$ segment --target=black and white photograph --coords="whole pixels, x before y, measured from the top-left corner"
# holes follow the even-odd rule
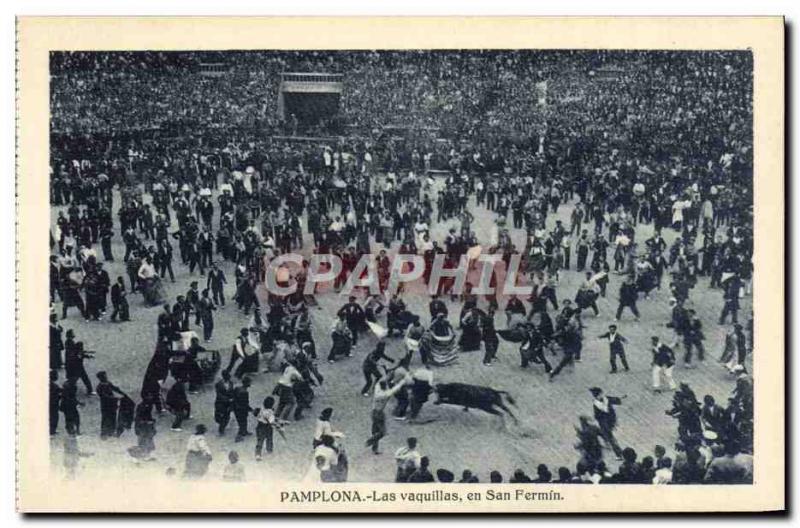
[[[312,488],[345,509],[348,501],[467,501],[468,493],[448,484],[485,484],[482,501],[561,501],[578,484],[611,487],[752,486],[762,452],[754,440],[759,393],[754,382],[768,352],[755,344],[782,348],[783,342],[756,341],[758,319],[783,316],[755,309],[755,208],[755,162],[753,49],[518,49],[496,48],[406,49],[377,47],[373,49],[48,50],[47,209],[36,229],[49,230],[49,287],[38,277],[39,296],[48,296],[49,350],[19,350],[42,366],[33,384],[48,404],[45,459],[50,481],[73,487],[96,481],[156,482],[167,492],[194,485],[291,484],[275,501],[313,505]],[[345,484],[399,484],[389,492],[342,491]]]

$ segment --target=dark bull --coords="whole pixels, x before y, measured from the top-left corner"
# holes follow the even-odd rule
[[[511,417],[516,425],[519,421],[509,408],[504,401],[504,395],[509,405],[515,405],[515,401],[512,396],[505,391],[501,391],[486,387],[461,383],[438,383],[436,387],[437,400],[433,404],[448,404],[462,406],[466,412],[471,408],[481,410],[490,414],[497,415],[504,419],[504,413]]]

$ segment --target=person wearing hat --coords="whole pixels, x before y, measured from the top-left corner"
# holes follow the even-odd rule
[[[172,341],[176,333],[180,331],[180,329],[172,312],[172,308],[168,302],[163,305],[163,310],[159,315],[157,319],[157,341],[160,342],[166,341],[167,342]]]
[[[597,387],[593,387],[589,390],[593,397],[593,404],[594,416],[600,430],[600,433],[607,446],[613,450],[618,460],[622,460],[622,449],[619,445],[614,435],[614,430],[617,425],[617,418],[616,411],[614,407],[621,404],[623,399],[628,395],[623,395],[622,397],[606,396],[601,388]]]
[[[495,311],[493,307],[489,307],[486,315],[481,317],[481,334],[484,345],[485,355],[484,353],[483,364],[486,366],[490,366],[495,360],[496,353],[499,346],[499,339],[495,327],[494,319]]]
[[[211,265],[207,278],[207,283],[206,287],[211,290],[214,303],[219,306],[225,306],[224,286],[227,282],[224,272],[219,267],[218,263],[214,262]]]
[[[214,238],[207,225],[205,225],[199,234],[197,243],[200,255],[200,262],[201,276],[204,267],[206,268],[210,266],[213,256],[213,248]]]
[[[113,310],[109,320],[116,322],[118,316],[122,322],[130,321],[129,310],[129,305],[126,296],[126,289],[123,277],[119,276],[116,282],[111,288],[111,299]]]
[[[179,332],[189,332],[189,318],[191,311],[191,305],[186,301],[186,297],[183,295],[178,295],[175,304],[173,305],[172,314],[175,324]]]
[[[126,396],[120,389],[109,381],[105,371],[100,371],[95,375],[99,381],[96,387],[96,391],[100,401],[101,421],[101,439],[104,440],[111,436],[115,436],[117,427],[117,414],[119,403],[119,399],[114,395]]]
[[[666,380],[670,390],[675,390],[677,385],[672,376],[672,372],[675,364],[675,355],[673,349],[665,344],[661,343],[660,338],[654,335],[651,339],[652,345],[652,379],[654,392],[661,392],[661,381],[662,377]]]
[[[576,243],[577,253],[577,271],[583,271],[585,267],[591,243],[588,236],[588,232],[585,228],[581,233]]]
[[[131,257],[138,246],[139,242],[138,238],[135,232],[134,226],[130,225],[125,229],[123,230],[122,235],[125,247],[125,253],[122,261],[128,261],[129,257]]]
[[[87,394],[91,396],[95,394],[93,388],[91,381],[85,369],[83,361],[88,358],[92,358],[93,354],[85,351],[83,342],[79,341],[75,341],[75,334],[73,329],[66,330],[65,351],[65,372],[67,380],[71,380],[75,382],[79,379],[83,382],[86,388]]]
[[[608,339],[609,344],[611,371],[612,374],[617,373],[617,365],[616,360],[618,356],[621,360],[622,365],[626,372],[630,370],[625,353],[624,344],[628,342],[627,338],[617,333],[617,326],[612,324],[608,328],[609,331],[597,337],[600,339]]]
[[[693,349],[697,349],[697,357],[700,362],[704,361],[705,350],[703,345],[704,335],[702,329],[702,323],[696,314],[695,310],[689,309],[687,313],[686,325],[683,332],[684,345],[685,349],[684,364],[685,368],[692,368],[692,355]]]
[[[184,235],[186,239],[185,244],[186,258],[189,269],[189,273],[193,275],[196,266],[199,270],[200,276],[205,276],[205,268],[201,254],[200,241],[196,239],[196,235],[190,235],[188,236]]]
[[[349,296],[348,303],[341,307],[337,313],[338,316],[344,316],[346,320],[347,326],[351,333],[353,346],[356,346],[358,341],[358,332],[363,323],[365,315],[363,308],[356,302],[356,296]]]
[[[552,381],[561,371],[565,366],[570,365],[580,361],[580,354],[582,347],[582,325],[580,321],[580,310],[570,311],[565,324],[562,329],[553,334],[553,338],[562,338],[562,343],[563,355],[561,360],[549,374],[549,381]],[[565,305],[565,310],[569,309]]]
[[[629,276],[620,287],[619,294],[619,302],[615,317],[615,321],[619,321],[624,308],[628,307],[635,316],[636,321],[640,321],[640,315],[636,303],[638,296],[638,292],[633,277]]]
[[[214,326],[213,313],[216,309],[216,307],[209,295],[209,289],[205,288],[202,292],[200,299],[197,301],[196,306],[197,316],[202,324],[203,328],[204,341],[207,342],[211,341]]]
[[[541,328],[534,324],[524,324],[521,328],[524,332],[522,341],[520,345],[520,368],[526,369],[530,363],[539,364],[544,365],[545,373],[550,374],[552,367],[544,354],[544,348],[547,340],[541,331]]]
[[[195,314],[195,319],[194,324],[198,327],[201,323],[200,311],[198,310],[198,306],[200,298],[199,286],[197,281],[192,281],[190,284],[190,288],[187,292],[185,298],[187,309],[187,319],[192,310]]]
[[[249,338],[249,328],[242,328],[232,347],[230,360],[226,370],[230,373],[232,372],[235,377],[240,378],[246,374],[258,372],[259,364],[259,359],[258,352],[251,344]],[[233,368],[240,360],[241,362],[234,373]]]
[[[214,417],[215,421],[218,425],[218,434],[221,436],[225,434],[225,430],[230,420],[230,416],[233,409],[232,405],[234,385],[231,379],[230,371],[224,370],[221,373],[221,378],[215,385]]]
[[[431,320],[434,320],[440,313],[447,317],[448,313],[448,309],[445,303],[441,300],[437,294],[434,294],[429,304],[429,311]]]
[[[175,280],[174,272],[172,267],[173,253],[172,247],[167,238],[159,239],[157,246],[157,257],[159,265],[158,273],[162,279],[166,277],[167,272],[169,272],[170,279],[174,284]]]
[[[237,387],[233,390],[231,403],[233,412],[238,425],[238,429],[235,441],[239,442],[251,434],[248,429],[248,419],[252,409],[249,402],[249,389],[251,385],[251,380],[249,376],[244,376],[241,381],[241,385]]]

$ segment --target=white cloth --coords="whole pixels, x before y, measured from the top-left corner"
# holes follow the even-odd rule
[[[652,365],[652,380],[654,389],[659,389],[661,385],[661,380],[662,374],[670,389],[673,390],[677,388],[677,385],[672,376],[673,367],[663,367],[656,365]]]
[[[211,454],[210,448],[208,446],[204,435],[194,434],[189,439],[187,443],[187,451],[192,452],[197,452],[209,455]]]
[[[411,449],[407,447],[402,447],[397,450],[394,457],[397,464],[398,468],[402,468],[407,471],[413,468],[414,469],[419,468],[421,463],[421,455],[417,449]]]
[[[656,471],[653,480],[653,484],[659,485],[668,484],[672,483],[672,470],[669,468],[661,468]]]
[[[297,369],[293,365],[288,365],[280,377],[278,381],[279,384],[290,387],[292,386],[294,381],[302,381],[302,377]]]
[[[138,271],[138,277],[145,280],[151,278],[156,275],[156,271],[154,265],[150,264],[145,261],[141,265]]]

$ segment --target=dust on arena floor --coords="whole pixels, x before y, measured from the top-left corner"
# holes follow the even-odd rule
[[[468,468],[485,483],[492,469],[508,476],[518,467],[531,474],[541,462],[553,470],[562,465],[573,469],[579,457],[574,448],[576,423],[580,414],[593,414],[589,387],[600,386],[610,395],[629,395],[619,410],[617,437],[621,445],[633,447],[641,455],[650,454],[657,443],[671,448],[677,438],[677,421],[664,414],[671,404],[671,393],[654,394],[650,389],[650,336],[657,335],[671,341],[672,331],[665,326],[670,311],[666,286],[639,303],[641,321],[637,323],[627,312],[618,325],[620,333],[630,339],[626,347],[631,372],[610,375],[607,343],[596,339],[613,320],[621,277],[612,275],[607,298],[598,300],[600,315],[586,314],[582,362],[564,371],[552,384],[539,366],[521,370],[517,345],[501,341],[497,362],[491,367],[482,366],[482,352],[461,353],[457,364],[434,370],[437,381],[483,385],[510,392],[517,401],[516,413],[523,423],[518,427],[503,428],[500,418],[477,411],[464,412],[460,407],[425,405],[420,416],[425,423],[417,424],[388,420],[388,434],[382,441],[383,455],[375,456],[363,443],[370,433],[370,400],[359,393],[362,384],[361,361],[378,340],[371,334],[360,339],[352,357],[331,365],[320,359],[320,368],[326,379],[305,419],[285,428],[286,439],[276,436],[274,453],[256,463],[254,456],[254,436],[236,444],[233,424],[223,438],[211,432],[206,437],[214,456],[207,478],[220,478],[229,450],[239,451],[249,480],[299,480],[311,465],[311,443],[316,415],[326,406],[334,407],[333,426],[346,434],[345,443],[350,465],[350,481],[372,482],[393,481],[394,473],[393,453],[410,436],[418,437],[422,454],[430,457],[432,469],[446,468],[456,473]],[[213,384],[190,396],[192,417],[181,432],[170,432],[171,415],[166,413],[157,419],[156,460],[137,465],[126,450],[137,442],[131,430],[119,438],[99,439],[99,401],[85,396],[80,385],[82,434],[79,447],[93,456],[82,459],[81,475],[101,477],[112,467],[119,478],[137,479],[165,473],[168,468],[182,469],[186,443],[196,424],[204,423],[213,431]],[[113,382],[138,401],[143,373],[153,353],[159,307],[146,307],[139,294],[130,296],[132,322],[84,322],[74,308],[62,325],[73,330],[97,356],[85,364],[90,376],[105,369]],[[722,307],[722,291],[708,288],[708,278],[700,278],[690,297],[703,323],[706,339],[706,362],[695,369],[684,369],[680,360],[675,370],[675,381],[689,383],[699,398],[708,393],[724,404],[734,386],[734,379],[717,363],[727,327],[716,324]],[[220,350],[226,362],[235,336],[250,321],[230,302],[215,313],[214,339],[205,347]],[[311,308],[314,336],[322,359],[327,354],[334,314],[347,299],[333,292],[317,296],[319,309]],[[169,301],[188,291],[191,280],[202,280],[197,272],[190,276],[187,266],[175,263],[176,283],[163,281]],[[276,373],[260,373],[253,378],[250,403],[255,406],[271,393],[278,378]],[[470,203],[478,240],[488,240],[495,216],[489,210],[476,206],[472,197]],[[574,251],[571,270],[562,272],[558,288],[559,299],[574,297],[584,275],[574,270]],[[116,235],[112,244],[116,261],[105,265],[112,280],[125,275],[121,237]],[[428,296],[406,296],[408,308],[428,324]],[[51,463],[60,471],[63,455],[63,433],[51,438]],[[567,226],[572,202],[547,217],[548,230],[560,219]],[[404,352],[402,338],[389,339],[386,352],[398,359]],[[455,219],[432,226],[432,240],[442,240]],[[644,240],[652,234],[652,225],[639,225],[636,239]],[[451,321],[456,327],[460,306],[447,300]],[[523,247],[524,231],[510,228],[516,247]],[[741,321],[752,313],[749,296],[742,302]],[[234,265],[224,262],[223,269],[232,284]],[[612,453],[606,451],[610,467],[617,468]],[[497,327],[503,329],[505,318],[498,312]],[[669,245],[678,233],[663,233]],[[229,283],[225,297],[231,298],[234,287]],[[305,252],[313,247],[306,233]],[[115,208],[121,203],[115,190]],[[52,208],[53,223],[59,208]]]

